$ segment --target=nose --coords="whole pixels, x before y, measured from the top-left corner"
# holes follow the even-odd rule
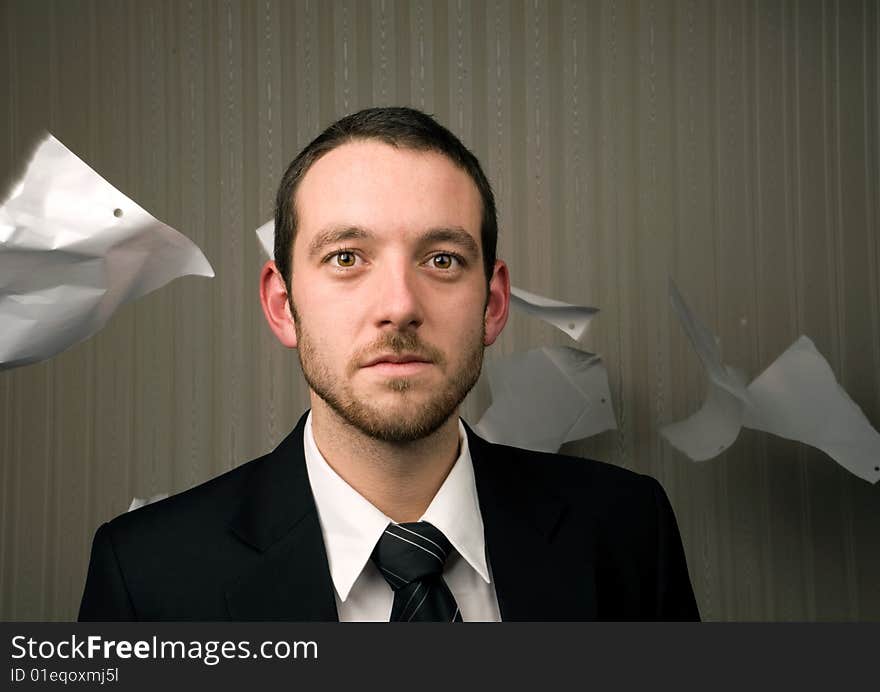
[[[393,329],[397,331],[409,331],[417,329],[422,323],[424,318],[422,305],[418,290],[416,268],[409,266],[405,260],[390,262],[376,273],[376,326],[382,329]]]

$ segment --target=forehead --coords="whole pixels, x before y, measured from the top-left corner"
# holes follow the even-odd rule
[[[305,239],[331,226],[347,225],[370,228],[376,233],[414,234],[429,228],[444,227],[465,228],[479,244],[482,207],[479,191],[470,176],[446,156],[438,152],[399,148],[374,140],[356,140],[338,146],[317,160],[304,176],[295,194],[297,217],[297,242],[302,234]]]

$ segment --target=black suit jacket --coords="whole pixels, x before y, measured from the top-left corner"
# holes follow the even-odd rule
[[[329,567],[305,464],[303,445],[304,415],[290,435],[272,452],[183,493],[119,517],[101,526],[95,535],[79,619],[83,621],[138,620],[237,620],[330,621],[338,619]],[[467,429],[492,576],[503,620],[699,620],[675,517],[663,489],[654,479],[597,461],[528,451],[486,442]]]

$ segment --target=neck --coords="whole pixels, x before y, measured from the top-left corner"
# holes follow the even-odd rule
[[[459,454],[459,434],[457,409],[439,429],[427,437],[410,442],[387,442],[370,437],[341,418],[319,398],[312,393],[312,430],[316,445],[324,458],[334,471],[365,498],[387,516],[397,523],[419,521],[453,466]]]

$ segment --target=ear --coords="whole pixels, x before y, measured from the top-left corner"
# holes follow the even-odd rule
[[[503,261],[497,260],[494,268],[492,277],[489,283],[489,293],[484,317],[485,325],[485,334],[484,345],[489,346],[493,344],[505,326],[508,318],[510,302],[510,281],[507,266]]]
[[[266,320],[271,330],[282,344],[289,348],[297,348],[297,339],[294,319],[291,313],[287,289],[282,276],[272,260],[265,262],[260,275],[260,300]]]

